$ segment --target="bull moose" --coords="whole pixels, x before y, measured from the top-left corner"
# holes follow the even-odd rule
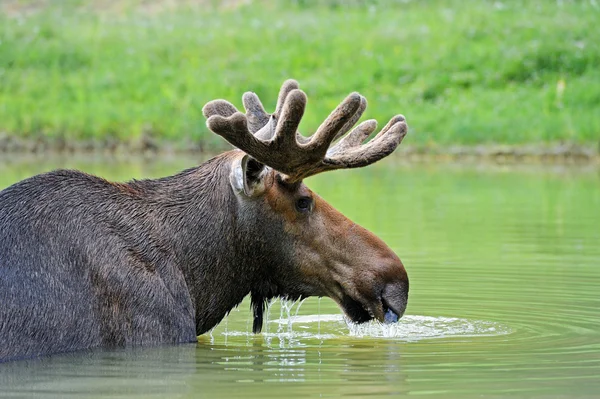
[[[303,178],[330,170],[363,167],[378,161],[393,152],[408,131],[403,115],[395,116],[372,140],[363,143],[376,128],[375,120],[366,120],[351,130],[366,109],[366,99],[357,93],[350,94],[328,117],[309,139],[296,132],[308,101],[295,80],[287,80],[281,88],[274,114],[267,114],[256,93],[244,93],[245,115],[225,100],[210,101],[203,109],[208,128],[237,148],[175,175],[157,179],[114,183],[79,171],[59,170],[31,177],[0,191],[0,361],[92,348],[192,342],[216,325],[249,294],[254,315],[253,332],[260,333],[266,304],[275,297],[297,299],[312,296],[326,296],[335,300],[350,319],[357,323],[373,320],[396,322],[406,309],[409,288],[408,277],[399,257],[379,238],[342,215],[303,184]]]

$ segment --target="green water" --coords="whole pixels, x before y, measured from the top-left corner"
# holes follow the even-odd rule
[[[211,333],[201,337],[197,345],[79,353],[0,365],[0,397],[220,397],[269,398],[414,396],[449,398],[480,397],[564,398],[600,396],[600,171],[593,167],[526,166],[516,167],[440,164],[410,165],[391,159],[366,169],[331,173],[311,178],[308,185],[354,220],[381,236],[402,258],[412,283],[406,318],[388,331],[375,324],[360,327],[346,326],[336,305],[330,299],[310,299],[291,308],[276,303],[270,311],[264,334],[255,336],[249,333],[251,322],[247,302],[237,309]],[[32,174],[58,167],[75,167],[116,180],[169,174],[197,163],[197,159],[112,160],[100,159],[0,159],[0,188]]]

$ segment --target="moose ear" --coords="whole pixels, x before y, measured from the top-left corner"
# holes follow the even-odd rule
[[[241,159],[235,161],[233,165],[230,177],[230,181],[233,188],[249,197],[260,194],[264,190],[263,178],[265,167],[266,166],[248,155],[244,155]]]

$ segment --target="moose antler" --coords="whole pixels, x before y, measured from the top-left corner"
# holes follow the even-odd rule
[[[230,103],[224,100],[217,100],[207,103],[203,109],[209,129],[223,137],[230,143],[257,160],[286,175],[285,180],[289,182],[297,182],[307,177],[329,170],[363,167],[382,159],[394,151],[408,131],[405,119],[401,114],[396,116],[369,142],[362,144],[376,128],[377,124],[375,120],[364,121],[346,135],[362,115],[367,105],[366,99],[357,93],[351,93],[328,117],[311,137],[305,138],[296,131],[304,112],[307,100],[305,93],[298,89],[297,81],[287,80],[281,87],[275,112],[271,116],[266,112],[257,95],[253,93],[244,93],[243,101],[247,114],[242,114]],[[338,140],[330,149],[331,142]]]

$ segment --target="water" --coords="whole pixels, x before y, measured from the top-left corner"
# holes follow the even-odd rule
[[[409,165],[391,159],[363,170],[341,171],[311,178],[308,185],[354,220],[378,234],[402,257],[412,282],[407,314],[396,326],[348,325],[332,300],[311,298],[300,305],[275,303],[268,314],[263,335],[251,335],[251,316],[246,301],[212,332],[201,336],[197,345],[89,352],[0,365],[0,397],[194,397],[295,398],[318,397],[375,397],[411,395],[446,398],[485,397],[550,398],[597,397],[600,393],[600,174],[597,168],[534,166],[512,167],[440,164]],[[169,174],[194,164],[199,160],[182,158],[162,159],[149,163],[138,160],[94,159],[0,159],[0,188],[36,172],[58,167],[75,167],[117,180]]]

